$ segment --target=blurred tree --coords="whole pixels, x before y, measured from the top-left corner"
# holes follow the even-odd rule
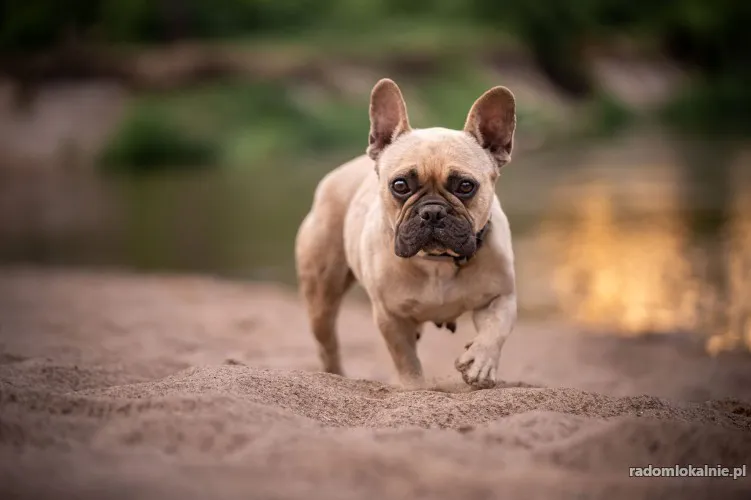
[[[662,40],[664,46],[672,56],[685,63],[697,66],[711,76],[729,72],[743,72],[747,78],[751,66],[751,55],[748,50],[751,40],[748,30],[751,25],[751,3],[741,0],[717,0],[710,2],[699,0],[684,0],[680,2],[672,2],[664,10],[658,25],[653,27]]]
[[[50,48],[75,41],[98,42],[156,42],[186,38],[212,38],[246,36],[260,33],[290,35],[308,29],[322,29],[341,34],[367,26],[388,31],[388,20],[394,18],[413,18],[416,23],[447,22],[473,22],[515,34],[531,51],[542,70],[554,81],[574,95],[588,95],[593,87],[582,54],[583,49],[592,42],[606,44],[621,35],[652,43],[683,63],[689,64],[708,76],[747,74],[751,65],[747,31],[751,20],[751,2],[744,0],[666,0],[660,3],[649,0],[577,0],[555,2],[544,0],[470,0],[463,2],[448,0],[382,0],[68,0],[1,0],[0,5],[0,50],[20,50]]]
[[[98,9],[100,2],[96,0],[75,0],[70,6],[56,0],[4,0],[0,5],[0,49],[29,49],[43,48],[53,45],[69,42],[73,39],[77,39],[86,28],[96,22],[99,13]]]

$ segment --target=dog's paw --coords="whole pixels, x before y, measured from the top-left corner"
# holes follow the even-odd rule
[[[496,378],[497,364],[500,353],[500,349],[472,341],[466,345],[466,351],[456,360],[455,365],[456,369],[460,372],[465,383],[475,388],[482,389],[493,388],[496,384]]]

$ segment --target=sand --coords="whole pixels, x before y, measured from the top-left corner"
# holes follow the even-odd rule
[[[571,325],[523,319],[502,354],[501,387],[471,392],[451,366],[472,331],[464,321],[455,335],[429,327],[419,345],[431,388],[417,391],[399,390],[385,348],[371,321],[367,305],[350,298],[340,320],[346,378],[316,372],[315,348],[296,292],[279,286],[225,281],[213,278],[25,268],[0,269],[0,498],[270,499],[535,498],[751,498],[751,478],[631,478],[629,467],[689,465],[751,466],[751,358],[740,354],[711,358],[703,354],[699,340],[686,335],[658,335],[637,339],[575,334]]]

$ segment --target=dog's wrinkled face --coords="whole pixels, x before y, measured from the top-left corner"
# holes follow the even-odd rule
[[[492,201],[497,170],[491,159],[473,139],[463,132],[439,129],[409,131],[383,151],[378,164],[382,201],[395,233],[395,253],[401,257],[412,257],[422,250],[429,254],[447,254],[470,257],[476,250],[475,234],[486,224]]]
[[[380,193],[385,213],[394,231],[394,251],[399,257],[410,258],[421,252],[430,255],[447,254],[460,257],[470,257],[476,252],[476,234],[488,221],[495,190],[495,184],[500,168],[510,160],[515,124],[514,96],[504,87],[495,87],[478,99],[470,111],[463,131],[438,128],[415,130],[410,128],[402,95],[395,83],[385,78],[374,87],[370,107],[371,129],[368,153],[376,162],[376,167],[381,186]]]

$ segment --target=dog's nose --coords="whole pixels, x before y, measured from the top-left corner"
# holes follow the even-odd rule
[[[446,217],[447,211],[445,207],[439,204],[429,204],[420,208],[418,213],[421,218],[426,222],[435,223],[441,220]]]

